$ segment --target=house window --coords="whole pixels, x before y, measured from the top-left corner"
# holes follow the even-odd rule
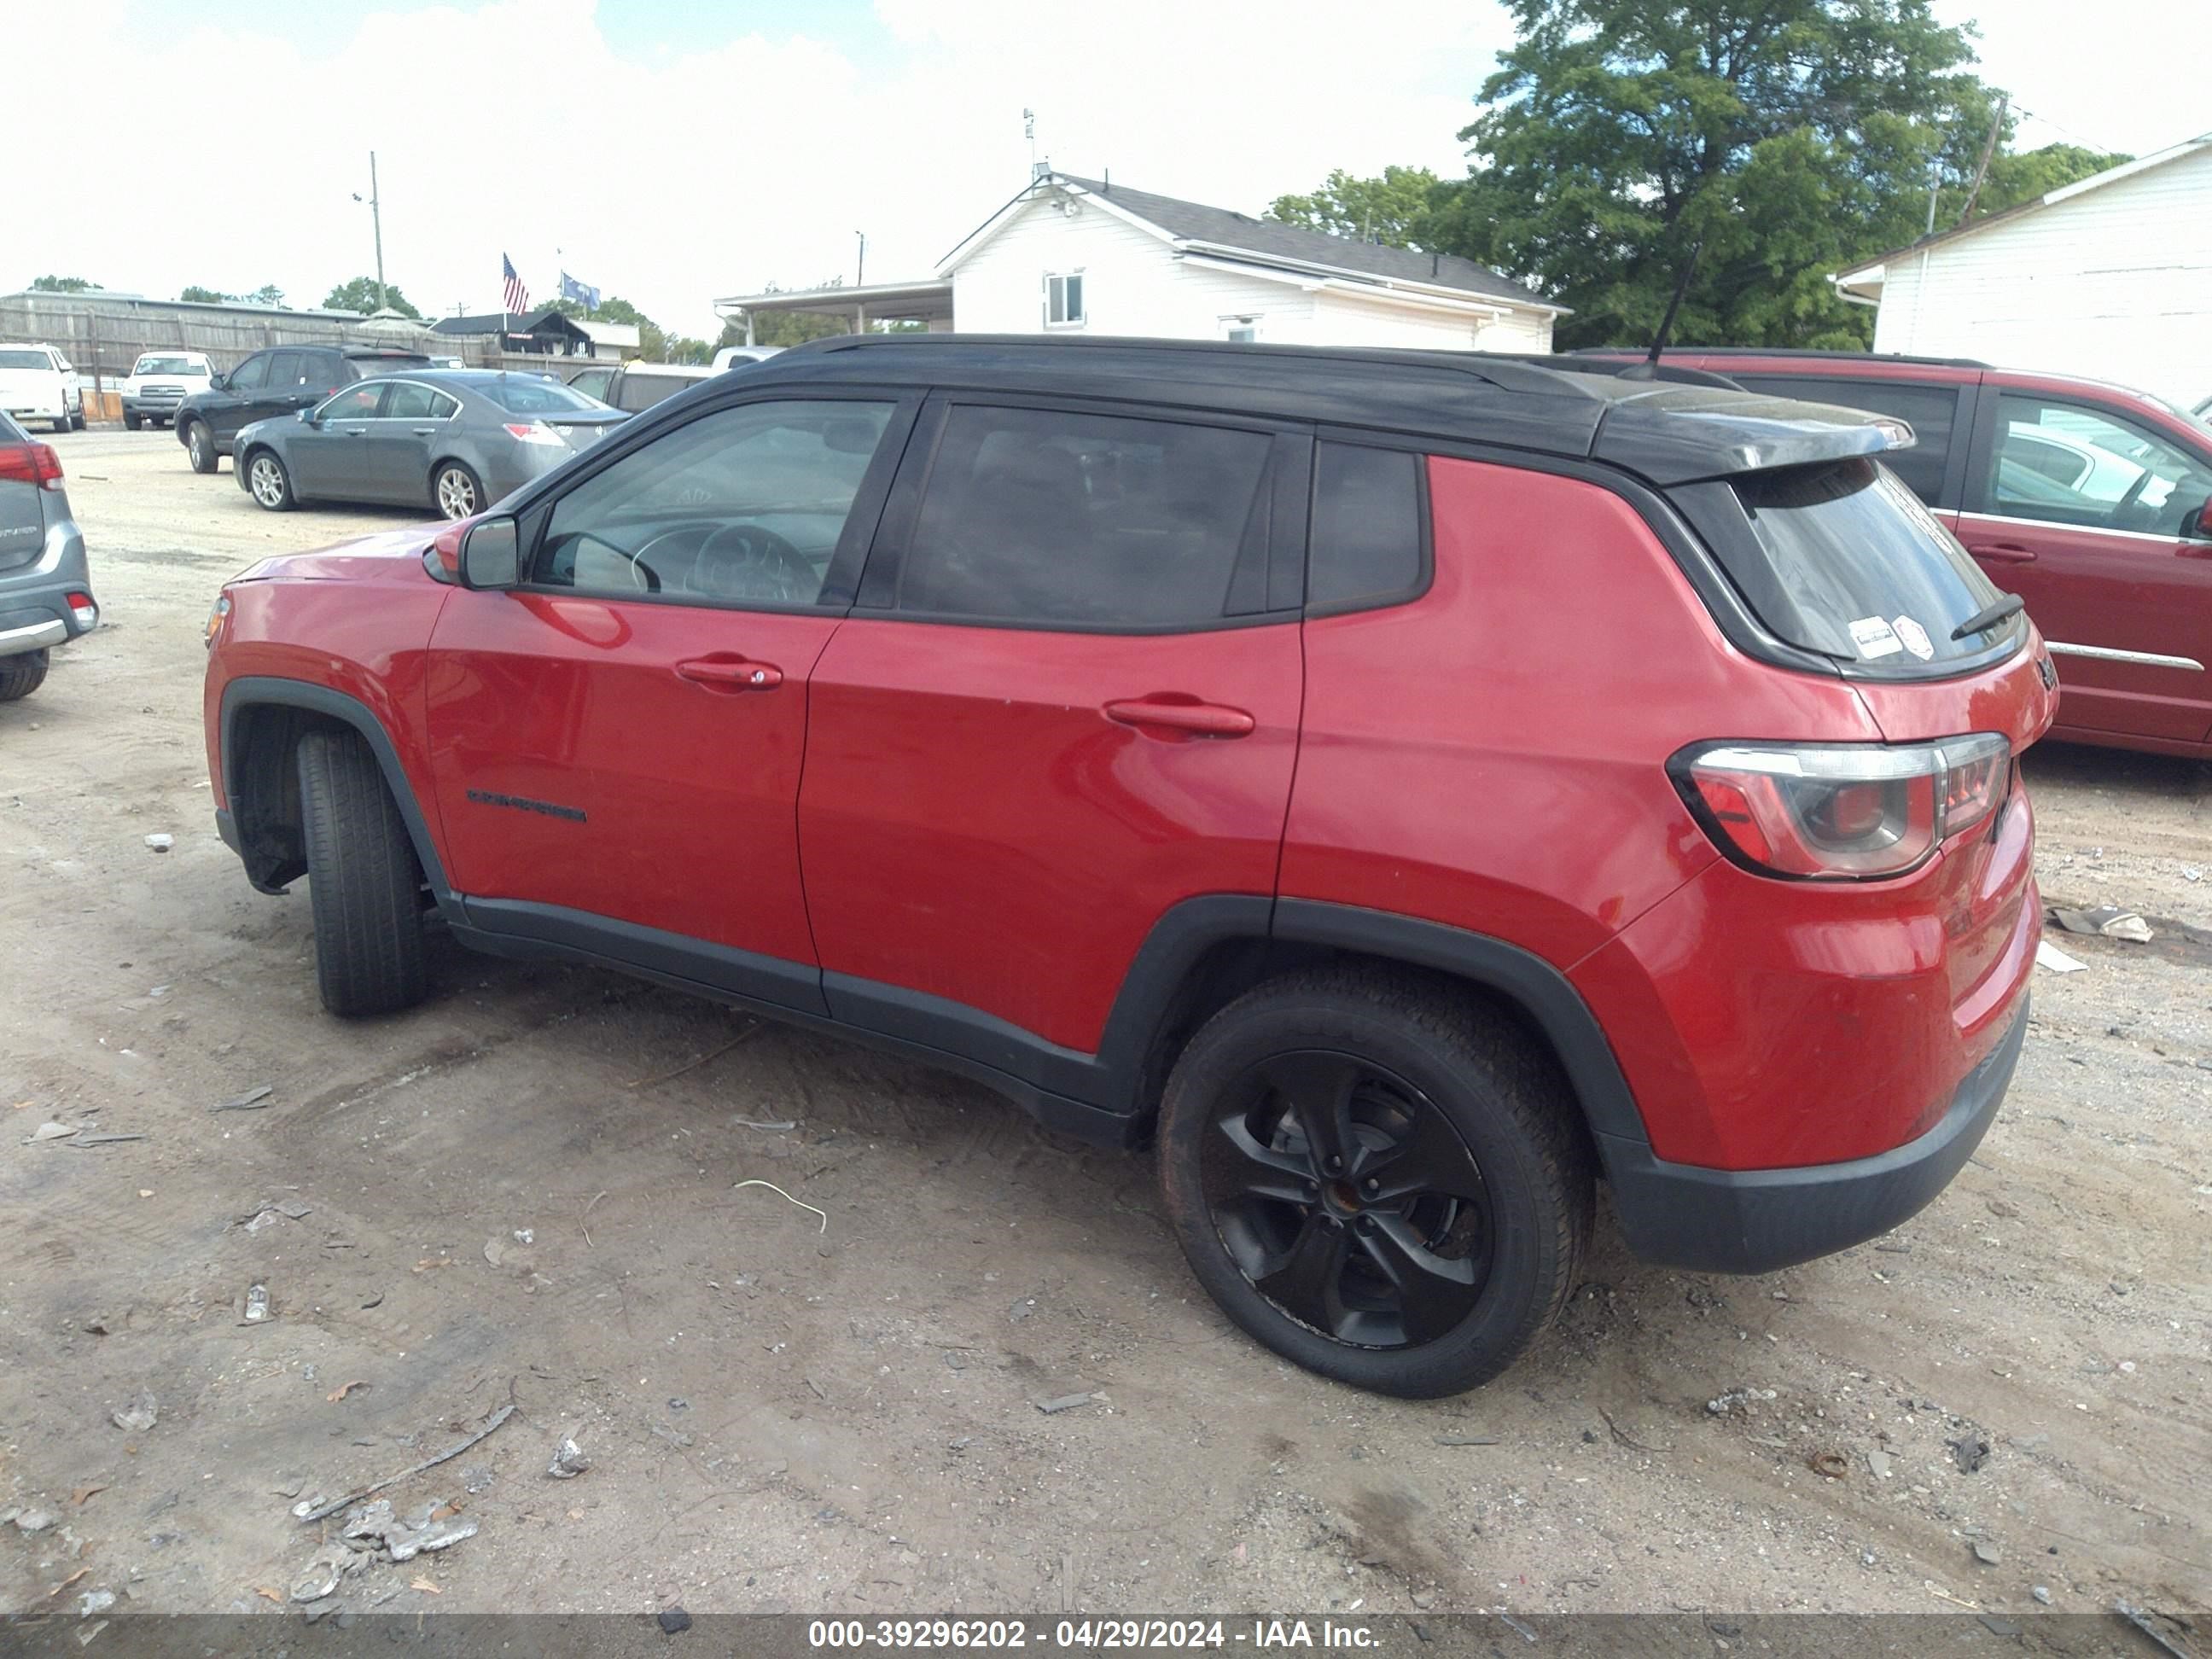
[[[1046,276],[1046,322],[1048,325],[1080,325],[1085,322],[1084,275],[1080,270],[1068,273],[1049,274]]]
[[[1260,317],[1255,314],[1223,316],[1221,322],[1224,339],[1232,343],[1255,343],[1260,338]]]

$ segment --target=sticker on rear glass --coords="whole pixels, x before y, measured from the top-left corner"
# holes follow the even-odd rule
[[[1922,661],[1930,660],[1934,653],[1933,644],[1925,629],[1914,619],[1907,616],[1900,616],[1892,619],[1891,625],[1896,635],[1905,649]]]
[[[1905,647],[1889,622],[1878,617],[1857,619],[1849,623],[1849,632],[1862,658],[1869,659],[1879,659],[1897,653]]]

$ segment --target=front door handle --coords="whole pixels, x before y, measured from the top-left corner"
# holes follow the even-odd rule
[[[1973,556],[2001,562],[2028,562],[2036,561],[2037,555],[2034,550],[2024,544],[2012,542],[1994,542],[1972,546],[1969,550]]]
[[[419,427],[410,428],[413,435],[427,437],[434,435],[436,428],[430,427]]]
[[[1149,728],[1212,738],[1237,738],[1251,734],[1257,726],[1253,715],[1240,709],[1171,695],[1158,695],[1139,699],[1112,701],[1103,706],[1107,719],[1141,730]]]
[[[780,687],[784,678],[777,666],[736,657],[713,657],[681,661],[674,666],[678,676],[711,690],[725,691],[768,690]]]

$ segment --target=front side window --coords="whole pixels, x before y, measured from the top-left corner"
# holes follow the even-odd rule
[[[948,415],[899,575],[897,608],[981,619],[1115,629],[1215,625],[1224,617],[1240,559],[1267,527],[1261,489],[1273,441],[1255,431],[1071,411],[958,406]]]
[[[269,384],[270,371],[275,354],[260,353],[246,359],[231,375],[228,382],[229,389],[239,391],[260,390]]]
[[[1084,273],[1079,272],[1047,275],[1046,283],[1046,322],[1051,325],[1079,325],[1085,321]]]
[[[381,382],[367,382],[352,386],[325,400],[318,409],[315,418],[323,421],[364,420],[377,417],[386,390]]]
[[[2195,453],[2129,420],[2080,404],[2008,394],[1999,398],[1997,433],[1988,485],[1989,509],[1998,514],[2100,530],[2193,538],[2212,489],[2212,455]]]
[[[556,505],[532,568],[533,583],[612,598],[660,597],[727,605],[802,605],[816,604],[857,494],[896,407],[890,403],[817,399],[752,404],[705,415],[659,436],[568,490]]]

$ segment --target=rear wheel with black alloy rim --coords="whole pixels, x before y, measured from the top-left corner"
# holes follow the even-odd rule
[[[1563,1307],[1589,1231],[1593,1200],[1590,1160],[1567,1085],[1548,1058],[1446,981],[1379,970],[1338,969],[1291,976],[1260,986],[1221,1011],[1193,1038],[1171,1072],[1163,1103],[1158,1152],[1169,1212],[1196,1277],[1239,1327],[1279,1353],[1324,1375],[1382,1393],[1420,1399],[1456,1393],[1492,1379],[1513,1363]]]
[[[256,450],[246,462],[248,490],[258,506],[273,512],[287,511],[296,504],[289,476],[281,459],[271,450]]]
[[[459,520],[471,517],[481,511],[485,504],[485,492],[481,480],[472,470],[460,462],[446,462],[434,470],[432,481],[433,503],[447,520]]]

